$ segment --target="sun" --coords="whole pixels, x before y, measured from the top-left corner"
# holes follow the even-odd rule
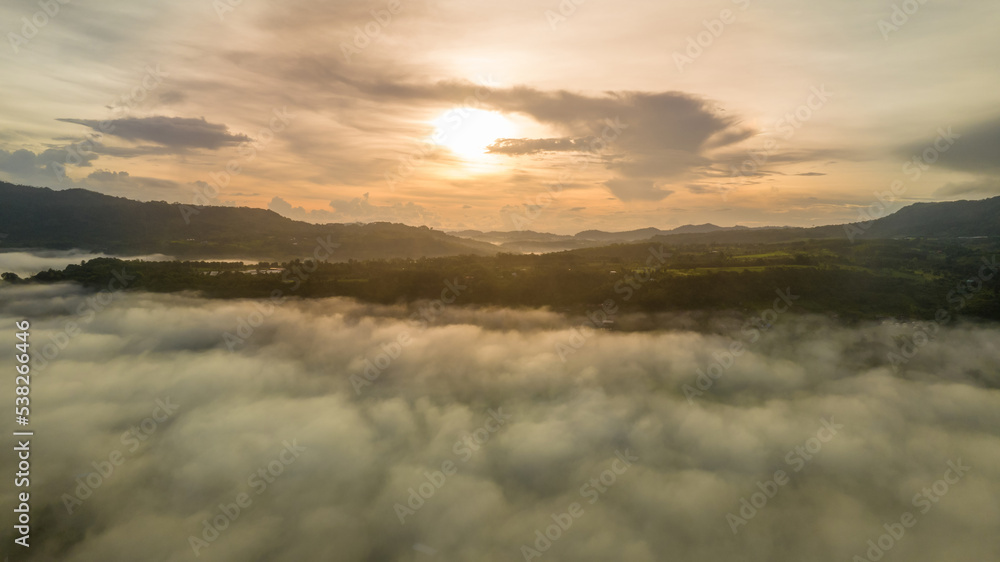
[[[486,149],[498,139],[516,137],[516,126],[499,112],[467,108],[447,110],[432,122],[436,128],[431,138],[432,141],[448,149],[457,155],[467,160],[481,160],[488,156]]]

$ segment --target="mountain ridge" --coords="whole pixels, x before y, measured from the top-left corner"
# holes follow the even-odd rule
[[[3,246],[62,250],[77,249],[120,255],[159,253],[188,259],[203,258],[282,259],[292,256],[310,257],[322,239],[327,246],[338,245],[332,260],[433,257],[464,254],[489,255],[496,253],[496,247],[482,242],[458,238],[433,229],[392,223],[346,224],[332,223],[320,225],[296,221],[269,210],[245,207],[204,206],[186,220],[181,211],[182,205],[159,201],[141,202],[80,189],[56,190],[0,182],[0,224]]]
[[[953,238],[1000,235],[1000,196],[979,200],[912,203],[882,218],[867,222],[813,227],[721,227],[711,223],[679,226],[668,231],[652,227],[621,232],[586,230],[571,236],[532,231],[488,232],[469,230],[449,232],[388,222],[312,224],[287,218],[270,210],[246,207],[204,206],[186,220],[180,205],[161,201],[141,202],[80,189],[56,190],[0,182],[0,242],[3,246],[62,250],[74,248],[117,255],[160,253],[188,259],[209,258],[283,259],[292,256],[308,256],[321,239],[338,246],[333,260],[436,257],[466,254],[491,255],[498,252],[544,253],[650,240],[680,244],[741,243],[772,243],[804,239],[925,237],[930,238]]]

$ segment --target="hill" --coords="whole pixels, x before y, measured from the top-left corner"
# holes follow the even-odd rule
[[[427,228],[390,223],[316,225],[285,218],[270,210],[241,207],[205,206],[186,222],[179,205],[162,202],[140,202],[79,189],[57,191],[0,182],[0,230],[5,248],[80,249],[119,255],[161,253],[187,259],[203,258],[276,259],[311,256],[320,239],[338,245],[331,260],[433,257],[467,254],[488,255],[496,253],[496,248],[490,244],[460,238]]]
[[[451,232],[455,236],[496,244],[502,251],[521,253],[545,253],[577,249],[598,247],[614,243],[626,243],[647,240],[657,236],[684,233],[704,233],[735,230],[750,230],[745,226],[721,227],[711,224],[701,225],[684,225],[671,230],[663,230],[652,227],[620,232],[610,232],[598,230],[586,230],[573,235],[560,235],[529,230],[521,231],[494,231],[484,232],[476,230],[467,230]]]

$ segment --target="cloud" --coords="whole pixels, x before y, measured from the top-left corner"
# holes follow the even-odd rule
[[[657,201],[669,196],[673,191],[659,187],[651,180],[620,179],[606,181],[605,184],[612,193],[619,199],[623,201],[637,201],[635,200]]]
[[[542,310],[471,309],[446,305],[426,330],[410,319],[414,308],[367,305],[343,299],[290,300],[269,310],[264,303],[123,292],[101,301],[73,286],[0,287],[0,322],[32,319],[33,350],[40,355],[72,319],[81,329],[41,371],[31,397],[44,406],[31,421],[47,445],[33,456],[31,506],[45,532],[34,534],[26,560],[179,560],[193,558],[188,539],[244,492],[253,500],[201,554],[216,560],[419,560],[413,544],[428,545],[448,560],[522,559],[521,550],[576,501],[584,510],[544,556],[550,560],[651,562],[669,557],[694,562],[726,560],[850,560],[908,510],[919,523],[896,542],[892,556],[914,562],[997,559],[1000,432],[997,326],[944,326],[906,365],[906,375],[894,375],[885,355],[904,328],[868,325],[848,327],[813,317],[785,317],[743,350],[706,393],[691,405],[682,390],[741,337],[738,314],[694,314],[620,317],[621,332],[595,332],[563,363],[555,349],[570,342],[581,319]],[[780,468],[790,478],[734,537],[726,520]],[[448,460],[458,467],[402,526],[394,509]],[[115,450],[125,459],[70,516],[63,500]],[[933,485],[957,459],[973,468],[923,515],[910,498]],[[349,380],[404,332],[412,339],[359,396]],[[152,415],[158,399],[176,404],[178,409],[131,451],[122,434]],[[591,502],[580,491],[626,450],[639,459]],[[814,438],[825,417],[844,427],[796,472],[786,458]],[[248,483],[292,441],[306,449],[262,490]],[[454,446],[483,426],[491,408],[510,416],[508,423],[466,455]],[[237,352],[229,352],[221,337],[262,308],[269,311]],[[0,470],[15,473],[15,456],[3,455]],[[15,489],[7,486],[0,497],[11,506]],[[77,312],[102,303],[91,317]]]
[[[698,195],[719,193],[720,188],[706,185],[702,184],[688,184],[684,187],[690,192]]]
[[[934,165],[939,165],[955,170],[979,174],[994,174],[1000,172],[1000,161],[997,157],[1000,152],[1000,116],[988,120],[957,126],[940,127],[932,136],[922,141],[910,143],[900,148],[896,153],[908,159],[922,156],[926,150],[935,148],[937,153]]]
[[[963,182],[950,182],[937,189],[934,194],[940,196],[969,195],[984,195],[989,196],[996,195],[1000,195],[1000,179],[994,178],[982,178],[980,179]]]
[[[99,191],[105,193],[124,190],[128,191],[137,189],[143,190],[145,196],[161,195],[165,192],[173,192],[182,186],[176,182],[164,179],[131,175],[125,171],[96,170],[87,176],[85,183]]]
[[[95,153],[78,150],[72,147],[49,148],[38,154],[25,149],[21,149],[11,152],[0,149],[0,170],[9,174],[13,177],[23,180],[40,181],[50,183],[59,179],[60,175],[55,172],[62,169],[68,165],[87,167],[91,166],[91,162],[98,158]]]
[[[274,197],[268,205],[269,209],[289,218],[317,223],[344,222],[394,222],[418,226],[437,226],[441,220],[422,206],[412,202],[383,205],[372,204],[369,200],[369,194],[365,193],[361,198],[334,200],[329,202],[330,210],[320,209],[307,211],[302,207],[295,207],[280,197]]]
[[[803,173],[798,173],[794,175],[799,176],[804,176],[808,177],[817,176],[823,176],[827,175],[825,173],[813,172],[805,172]]]
[[[671,191],[652,187],[656,183],[692,174],[699,168],[711,165],[712,161],[706,152],[743,141],[754,133],[737,118],[718,113],[709,101],[682,92],[614,92],[599,96],[590,96],[563,91],[545,92],[529,88],[513,88],[489,97],[488,103],[501,110],[526,114],[573,136],[554,139],[505,139],[491,147],[491,151],[506,154],[531,154],[543,151],[568,151],[589,152],[603,158],[605,166],[620,176],[603,184],[622,201],[641,200],[659,200],[669,195]]]
[[[176,104],[184,101],[188,98],[184,92],[177,90],[168,90],[159,93],[157,97],[161,104],[168,105]]]
[[[75,179],[65,174],[67,167],[73,166],[89,168],[102,152],[102,145],[94,143],[87,146],[91,149],[84,151],[80,145],[47,149],[39,154],[23,149],[12,152],[0,151],[0,170],[16,183],[57,189],[80,188],[87,189],[110,195],[125,196],[140,200],[174,198],[180,184],[172,180],[141,176],[134,176],[125,171],[95,170],[83,178]]]
[[[755,130],[742,124],[740,117],[721,113],[710,100],[682,92],[649,92],[621,91],[592,95],[564,90],[545,90],[524,86],[489,88],[463,81],[442,81],[435,83],[409,83],[382,79],[354,80],[346,79],[336,81],[341,86],[350,85],[366,95],[382,99],[406,100],[412,103],[441,102],[474,98],[485,108],[508,114],[524,115],[555,130],[562,136],[547,138],[500,138],[489,147],[490,152],[514,157],[556,152],[574,152],[594,158],[624,181],[653,183],[701,173],[702,168],[712,165],[714,160],[710,153],[740,143],[754,134]],[[646,189],[643,199],[652,200],[657,193],[668,193]],[[632,193],[632,188],[611,193]]]
[[[135,142],[152,142],[175,149],[203,148],[216,149],[253,140],[247,135],[230,133],[226,125],[210,123],[204,119],[157,116],[140,118],[132,117],[103,121],[83,119],[57,119],[60,121],[82,125],[106,134]]]
[[[0,272],[12,272],[22,277],[26,278],[39,272],[51,269],[61,270],[72,264],[78,264],[82,261],[88,261],[92,259],[111,257],[105,254],[93,253],[80,250],[34,250],[30,252],[14,252],[6,251],[0,252]],[[126,259],[141,259],[147,261],[164,261],[173,259],[172,257],[161,254],[151,254],[149,255],[132,256]]]
[[[578,151],[587,151],[590,139],[551,138],[549,139],[499,139],[487,148],[488,152],[496,154],[517,155],[534,154],[540,152]]]

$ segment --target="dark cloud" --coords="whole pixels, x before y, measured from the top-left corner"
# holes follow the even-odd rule
[[[736,118],[718,113],[708,101],[691,95],[678,92],[651,93],[645,92],[612,92],[599,97],[564,91],[543,91],[526,87],[516,87],[493,92],[484,102],[488,105],[507,112],[522,113],[579,137],[609,135],[617,137],[616,143],[629,149],[646,151],[677,150],[696,153],[703,149],[710,137],[729,145],[746,134]]]
[[[34,179],[44,176],[47,181],[58,180],[58,171],[68,166],[90,167],[92,161],[99,157],[94,153],[82,150],[75,146],[49,148],[38,154],[25,149],[21,149],[11,152],[0,149],[0,170],[20,179]]]
[[[106,134],[135,142],[152,142],[175,149],[203,148],[216,149],[253,140],[247,135],[230,133],[226,125],[210,123],[204,119],[155,116],[140,118],[131,117],[104,121],[81,119],[58,119],[60,121],[82,125]]]
[[[487,148],[488,152],[496,154],[516,155],[533,154],[540,152],[579,151],[584,151],[588,149],[590,139],[552,138],[548,139],[499,139]]]
[[[802,173],[794,174],[797,176],[823,176],[827,175],[825,173],[813,172],[804,172],[806,173]]]
[[[543,150],[576,150],[602,155],[606,167],[621,176],[604,184],[618,198],[624,200],[660,200],[672,192],[654,187],[656,183],[690,174],[712,162],[705,151],[741,142],[754,133],[741,125],[739,119],[719,113],[709,101],[684,93],[613,92],[598,97],[563,91],[546,92],[524,87],[505,90],[490,96],[487,103],[500,110],[526,114],[572,136],[560,139],[524,139],[496,144],[497,152],[512,154],[534,153]]]
[[[623,201],[658,201],[672,194],[672,190],[662,188],[653,181],[640,179],[613,179],[604,183],[612,193],[619,199]]]
[[[933,165],[938,165],[955,170],[979,174],[991,174],[1000,173],[1000,116],[986,121],[961,125],[941,127],[924,140],[908,144],[897,151],[899,155],[909,160],[915,157],[922,157]],[[925,150],[937,152],[936,160],[932,161],[925,156]]]

